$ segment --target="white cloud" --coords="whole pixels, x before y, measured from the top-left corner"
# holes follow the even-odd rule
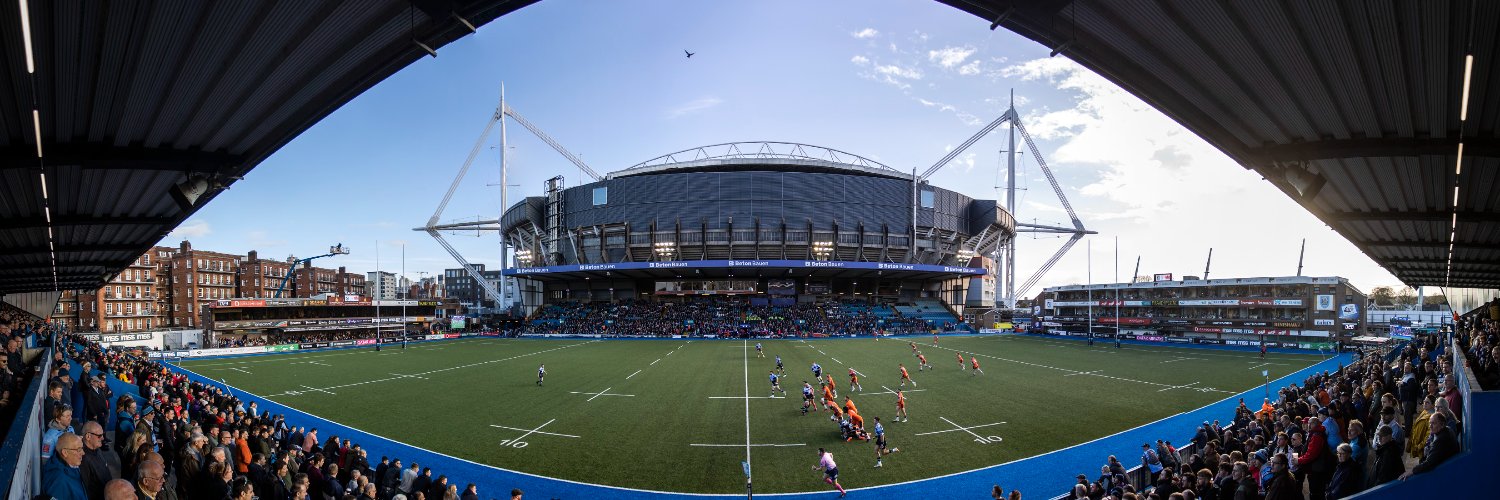
[[[920,80],[923,76],[920,70],[913,68],[906,68],[892,64],[888,65],[878,65],[873,69],[880,74],[915,80]]]
[[[1041,145],[1048,161],[1085,225],[1105,235],[1120,235],[1122,257],[1142,255],[1142,273],[1167,272],[1197,274],[1207,248],[1215,247],[1214,276],[1283,276],[1293,273],[1301,238],[1307,237],[1310,274],[1317,276],[1345,275],[1363,288],[1395,281],[1353,246],[1252,171],[1247,170],[1158,111],[1095,74],[1064,58],[1043,58],[1010,65],[997,72],[1008,78],[1048,82],[1064,93],[1064,104],[1025,114],[1022,121]],[[1023,220],[1057,217],[1056,200],[1046,185],[1034,182],[1016,217]],[[1039,287],[1066,282],[1069,272],[1084,267],[1086,256],[1070,254],[1056,275],[1045,278]],[[1018,254],[1020,266],[1037,265],[1052,252],[1044,244]],[[1113,259],[1113,249],[1105,242],[1095,254],[1095,266]],[[1251,221],[1275,221],[1275,231],[1243,231]]]
[[[979,60],[974,60],[960,67],[958,72],[962,75],[975,75],[981,73],[980,67],[981,61]]]
[[[879,32],[872,28],[865,28],[857,32],[851,33],[852,36],[859,39],[869,39],[878,36]]]
[[[668,118],[676,118],[710,109],[723,103],[723,100],[716,97],[706,97],[687,102],[669,110],[663,114]]]
[[[212,229],[208,223],[200,219],[193,219],[185,222],[173,230],[166,239],[169,240],[178,240],[204,237],[212,233]]]
[[[851,62],[857,65],[861,65],[862,66],[867,64],[871,61],[867,57],[860,55],[856,55],[851,58]]]
[[[956,66],[963,64],[968,57],[975,53],[977,49],[970,47],[945,47],[938,50],[933,50],[928,52],[928,59],[942,67],[950,69]]]
[[[933,101],[919,97],[914,98],[921,104],[926,107],[938,109],[940,111],[954,113],[961,121],[967,125],[973,126],[982,125],[984,122],[976,116],[972,114],[945,103]]]

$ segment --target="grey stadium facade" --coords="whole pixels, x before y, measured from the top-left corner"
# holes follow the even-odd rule
[[[997,201],[976,199],[914,179],[914,175],[846,152],[802,144],[759,142],[706,146],[670,154],[609,174],[595,182],[565,188],[561,176],[548,181],[544,195],[529,197],[507,208],[500,222],[504,237],[515,253],[517,266],[503,272],[517,278],[524,310],[555,302],[617,300],[661,294],[672,282],[687,287],[714,288],[701,283],[733,281],[739,293],[794,295],[800,301],[834,298],[856,298],[895,302],[939,301],[956,315],[967,318],[994,305],[992,252],[1015,236],[1015,219]],[[754,282],[755,291],[744,290],[746,282]]]

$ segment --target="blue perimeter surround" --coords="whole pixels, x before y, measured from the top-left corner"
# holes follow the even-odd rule
[[[1203,420],[1230,419],[1240,397],[1252,400],[1263,397],[1263,386],[1259,386],[1206,406],[1111,435],[1039,455],[979,469],[911,482],[850,490],[852,498],[923,498],[939,492],[947,496],[984,498],[995,483],[1012,490],[1018,486],[1028,495],[1046,498],[1065,492],[1074,483],[1077,472],[1090,473],[1112,453],[1126,463],[1134,463],[1141,443],[1173,435],[1190,435]],[[244,401],[257,401],[262,410],[285,415],[288,425],[319,428],[321,435],[346,437],[364,446],[372,455],[400,458],[409,464],[413,459],[460,484],[473,482],[479,486],[482,497],[502,496],[512,488],[519,488],[538,498],[606,498],[641,499],[721,497],[742,497],[744,493],[724,494],[691,494],[645,491],[574,482],[496,468],[409,445],[396,440],[372,434],[285,406],[228,385],[229,390]],[[1278,386],[1297,383],[1316,372],[1332,371],[1352,360],[1352,354],[1341,354],[1273,381]],[[757,495],[797,499],[828,498],[831,488],[825,491],[820,480],[808,479],[809,487],[819,489],[806,493],[762,494]],[[186,375],[194,381],[224,388],[224,384],[175,365],[167,365],[173,370]],[[117,394],[134,393],[134,386],[111,379]],[[738,466],[725,468],[724,474],[741,474]],[[1173,346],[1186,348],[1225,347],[1221,346]]]

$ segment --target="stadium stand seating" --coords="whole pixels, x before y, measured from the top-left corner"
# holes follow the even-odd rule
[[[1081,472],[1073,489],[1058,499],[1118,499],[1183,498],[1343,498],[1415,473],[1427,472],[1461,452],[1462,411],[1452,407],[1464,400],[1455,388],[1444,389],[1455,373],[1442,337],[1428,335],[1383,354],[1373,351],[1362,353],[1358,360],[1333,372],[1312,375],[1300,384],[1281,388],[1275,403],[1268,399],[1256,408],[1241,401],[1228,425],[1207,421],[1180,447],[1165,439],[1146,444],[1130,469],[1116,456],[1109,456],[1097,476]],[[1476,343],[1495,340],[1495,328],[1473,329]],[[1434,413],[1441,413],[1446,431],[1433,431]],[[1392,436],[1387,442],[1383,428],[1390,428]]]
[[[925,333],[932,330],[953,331],[963,327],[941,304],[901,305],[893,306],[855,301],[827,301],[773,306],[764,299],[733,297],[704,297],[675,301],[628,300],[615,302],[564,303],[545,306],[526,321],[526,333],[549,334],[604,334],[630,336],[788,336],[830,334],[865,334],[881,330],[890,334]]]

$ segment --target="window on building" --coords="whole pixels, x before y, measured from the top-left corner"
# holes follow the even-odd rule
[[[920,193],[920,204],[921,208],[933,208],[935,195],[933,191],[929,190],[922,190]]]
[[[592,190],[592,204],[595,206],[599,206],[607,204],[608,196],[607,187],[597,187]]]

